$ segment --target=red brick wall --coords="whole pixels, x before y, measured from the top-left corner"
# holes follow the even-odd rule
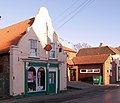
[[[0,70],[2,74],[2,72],[9,73],[10,66],[9,65],[9,55],[4,55],[0,56],[0,68],[1,66]]]
[[[93,64],[89,65],[79,65],[78,68],[78,80],[80,81],[84,79],[82,78],[88,78],[94,76],[98,76],[103,75],[102,64]],[[100,67],[100,73],[80,73],[80,69],[99,69]]]

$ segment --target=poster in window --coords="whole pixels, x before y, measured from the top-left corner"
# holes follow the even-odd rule
[[[33,82],[34,80],[34,73],[32,71],[28,71],[28,82]]]
[[[38,72],[38,78],[41,78],[41,72]]]

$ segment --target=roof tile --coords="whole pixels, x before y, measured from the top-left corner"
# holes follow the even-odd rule
[[[73,61],[75,65],[90,64],[101,64],[105,62],[108,58],[110,55],[108,54],[102,54],[100,55],[85,56],[81,56],[75,57],[74,56]]]
[[[8,52],[11,45],[17,45],[17,44],[22,36],[25,34],[28,27],[31,26],[34,20],[34,18],[30,18],[32,19],[29,19],[19,23],[13,25],[0,30],[0,54],[3,53],[7,53]]]

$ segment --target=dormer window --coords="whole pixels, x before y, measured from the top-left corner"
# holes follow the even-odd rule
[[[30,40],[30,57],[36,57],[37,55],[37,40],[31,39]]]
[[[52,48],[50,52],[49,53],[49,58],[51,59],[55,59],[56,57],[56,44],[55,43],[51,43]]]

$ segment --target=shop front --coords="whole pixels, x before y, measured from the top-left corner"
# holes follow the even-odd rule
[[[25,70],[25,95],[33,95],[38,94],[36,95],[45,94],[53,94],[58,93],[59,89],[59,86],[57,86],[61,84],[59,82],[60,78],[59,80],[60,77],[58,75],[59,70],[58,69],[59,64],[46,63],[34,62],[25,62],[26,67]]]

